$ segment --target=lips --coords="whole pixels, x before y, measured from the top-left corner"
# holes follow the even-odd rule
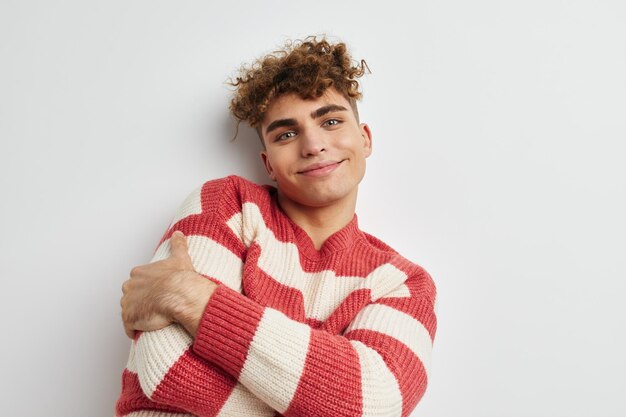
[[[297,172],[300,174],[317,176],[320,175],[324,175],[331,172],[340,165],[344,161],[323,161],[313,164],[309,165],[302,170]]]

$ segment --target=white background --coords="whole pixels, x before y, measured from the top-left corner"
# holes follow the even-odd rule
[[[205,180],[234,173],[264,182],[255,135],[247,128],[233,144],[234,123],[226,110],[230,92],[224,82],[242,64],[280,46],[285,39],[323,33],[348,43],[355,59],[366,58],[372,73],[363,80],[362,120],[369,123],[374,135],[374,149],[361,190],[358,210],[361,226],[427,269],[438,283],[439,325],[435,345],[432,381],[414,416],[626,416],[626,310],[624,306],[626,235],[626,170],[624,166],[626,131],[626,7],[624,1],[487,1],[348,1],[283,2],[275,1],[1,1],[0,6],[0,312],[3,322],[0,371],[3,415],[111,416],[128,350],[119,315],[120,286],[133,266],[147,262],[183,197]]]

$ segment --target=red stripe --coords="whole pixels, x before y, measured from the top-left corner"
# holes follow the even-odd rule
[[[131,372],[124,368],[122,375],[122,392],[116,404],[115,409],[116,416],[123,416],[134,411],[145,410],[156,410],[174,413],[185,413],[185,411],[174,407],[156,403],[145,396],[141,388],[137,374]]]
[[[232,376],[237,379],[245,362],[248,350],[264,311],[262,306],[231,289],[220,284],[210,298],[199,326],[193,346],[194,351],[203,358],[219,366]]]
[[[349,294],[324,322],[320,323],[319,328],[333,334],[339,334],[343,332],[355,315],[355,313],[359,311],[371,302],[371,293],[370,289],[362,289],[354,291]]]
[[[305,321],[305,315],[303,294],[299,290],[285,286],[277,281],[258,267],[258,258],[260,254],[260,248],[258,244],[254,243],[250,247],[247,254],[243,272],[243,293],[252,300],[254,300],[263,306],[274,308],[281,311],[290,318],[301,322]]]
[[[237,382],[222,370],[216,366],[204,361],[191,351],[186,351],[170,369],[158,386],[152,397],[156,401],[175,405],[196,414],[200,414],[204,416],[215,416],[229,397]]]
[[[357,340],[362,342],[377,351],[381,356],[394,376],[395,376],[399,384],[403,400],[402,409],[402,416],[408,416],[415,407],[423,395],[427,385],[427,377],[425,369],[421,361],[409,347],[392,337],[382,333],[370,330],[358,329],[350,332],[345,336],[352,340]]]
[[[377,301],[376,304],[386,305],[406,314],[417,320],[426,328],[429,333],[431,340],[434,340],[437,326],[437,319],[430,300],[426,299],[420,299],[410,298],[384,298]]]
[[[346,339],[328,334],[327,332],[314,330],[312,332],[305,366],[293,399],[285,415],[338,416],[360,416],[362,412],[362,396],[360,379],[361,375],[358,355],[350,343]]]
[[[217,222],[201,214],[194,214],[186,217],[177,222],[169,229],[165,232],[161,239],[157,248],[166,240],[170,238],[174,231],[179,230],[187,236],[193,235],[204,236],[220,244],[231,251],[242,259],[246,248],[241,241],[226,224]]]
[[[224,178],[208,181],[203,184],[201,192],[202,213],[218,213],[222,219],[229,219],[233,215],[240,211],[241,203],[238,191],[240,187],[236,185],[231,177]]]
[[[364,279],[375,269],[389,262],[389,256],[386,254],[373,254],[366,249],[361,253],[356,253],[355,258],[360,258],[359,262],[350,262],[350,259],[339,259],[332,256],[321,261],[317,260],[311,260],[307,258],[299,251],[300,264],[304,272],[313,273],[329,270],[334,272],[338,279],[345,277],[360,277]]]
[[[434,282],[431,277],[427,272],[420,268],[416,273],[410,275],[409,279],[404,284],[409,288],[412,297],[419,298],[428,298],[432,301],[434,301],[436,297],[436,288]]]

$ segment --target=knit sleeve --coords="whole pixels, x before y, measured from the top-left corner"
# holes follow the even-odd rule
[[[210,299],[201,321],[193,347],[196,353],[210,362],[216,364],[251,391],[256,396],[285,416],[351,417],[376,416],[408,416],[415,407],[426,389],[432,345],[436,329],[436,317],[434,311],[435,287],[429,275],[421,270],[408,278],[401,287],[387,295],[366,303],[341,334],[334,335],[294,320],[277,310],[263,306],[225,286],[220,286]]]
[[[122,374],[122,392],[116,404],[116,416],[156,417],[207,416],[274,416],[273,410],[249,392],[249,390],[220,368],[199,357],[191,348],[192,339],[182,326],[175,324],[157,331],[141,333],[132,343],[128,363]],[[186,234],[190,256],[195,270],[202,275],[237,293],[242,292],[241,275],[245,248],[224,221],[231,211],[237,211],[236,195],[232,191],[232,181],[224,179],[207,182],[190,194],[181,206],[160,242],[151,261],[155,262],[170,256],[170,238],[174,231],[179,230]]]

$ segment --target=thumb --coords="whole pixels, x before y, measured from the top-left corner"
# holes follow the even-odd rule
[[[188,256],[188,248],[185,235],[180,231],[176,230],[172,235],[170,239],[171,248],[171,252],[173,256]]]

